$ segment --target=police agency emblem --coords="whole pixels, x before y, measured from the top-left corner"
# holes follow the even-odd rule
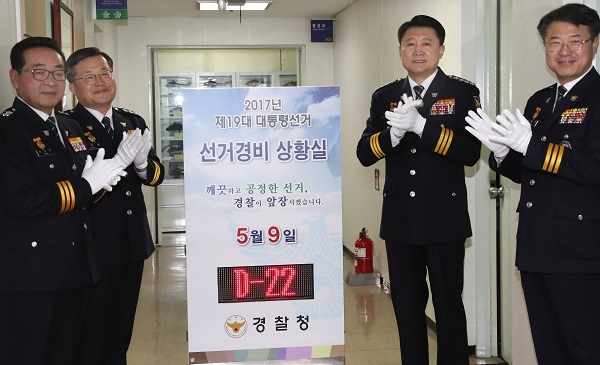
[[[233,338],[237,338],[241,337],[246,333],[248,326],[247,322],[244,317],[238,315],[234,315],[229,317],[226,321],[224,327],[225,331],[229,336]]]

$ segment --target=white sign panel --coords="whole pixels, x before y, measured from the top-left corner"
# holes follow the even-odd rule
[[[184,90],[184,158],[188,287],[189,355],[191,364],[343,357],[344,346],[340,134],[339,87],[293,87],[289,88],[243,88]]]

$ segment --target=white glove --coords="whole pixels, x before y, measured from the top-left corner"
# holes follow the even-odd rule
[[[503,112],[504,115],[497,115],[496,120],[501,124],[493,124],[492,129],[497,132],[500,136],[491,136],[490,141],[503,144],[524,155],[530,142],[532,136],[531,125],[527,119],[522,114],[518,108],[516,111],[516,118],[510,111],[505,109]]]
[[[141,170],[145,169],[148,164],[147,160],[148,154],[151,148],[152,135],[150,130],[146,129],[142,136],[141,143],[141,147],[135,156],[133,161],[136,169]]]
[[[493,153],[496,158],[502,158],[507,155],[510,149],[506,145],[490,141],[490,136],[500,136],[497,132],[493,131],[492,127],[495,123],[481,108],[477,108],[477,113],[471,110],[468,113],[469,116],[465,117],[465,121],[470,125],[465,127],[466,130],[482,142]]]
[[[96,193],[106,186],[108,187],[107,191],[111,191],[113,186],[120,180],[120,177],[126,174],[121,165],[117,160],[113,159],[104,160],[105,150],[102,148],[98,150],[96,158],[93,161],[90,155],[87,156],[85,165],[82,174],[82,178],[88,182],[91,188],[92,194]]]
[[[394,128],[409,132],[413,132],[419,135],[423,133],[424,126],[426,121],[418,112],[416,108],[422,105],[422,100],[413,100],[412,96],[408,98],[406,94],[401,97],[404,103],[397,108],[395,108],[393,112],[387,111],[385,112],[385,116],[388,120],[387,124]]]
[[[108,191],[112,191],[112,186],[115,186],[121,179],[121,177],[123,177],[127,176],[127,172],[124,170],[107,181],[107,185],[106,183],[102,188]]]
[[[114,159],[120,162],[123,167],[124,168],[128,167],[133,161],[136,155],[142,147],[142,135],[140,130],[137,128],[130,134],[125,133],[127,132],[123,132],[123,138],[117,149]]]

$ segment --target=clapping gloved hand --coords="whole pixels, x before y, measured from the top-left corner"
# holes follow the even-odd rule
[[[98,150],[95,160],[88,154],[82,174],[82,178],[88,182],[91,188],[92,194],[95,194],[103,188],[109,191],[112,191],[112,186],[116,185],[120,178],[126,176],[126,174],[120,162],[115,159],[104,159],[105,150],[102,148]]]
[[[147,160],[148,156],[151,146],[152,135],[150,130],[146,129],[142,136],[141,143],[141,147],[135,156],[133,161],[135,168],[139,171],[145,171],[148,164]]]
[[[142,147],[142,135],[140,129],[136,128],[130,135],[123,131],[123,138],[117,149],[114,159],[121,163],[123,168],[127,168],[133,161],[135,157],[139,151]]]
[[[422,106],[422,100],[415,100],[405,94],[402,97],[403,104],[399,105],[393,112],[387,111],[385,112],[385,116],[388,120],[387,124],[392,128],[392,132],[396,137],[401,138],[405,132],[413,132],[419,135],[423,133],[424,126],[426,121],[419,113],[416,108]]]
[[[468,116],[464,120],[470,125],[465,127],[465,129],[484,144],[493,153],[496,158],[502,158],[507,155],[509,151],[509,147],[504,144],[490,141],[490,136],[501,136],[491,128],[496,124],[481,108],[477,108],[477,113],[471,110],[468,112]]]
[[[525,155],[532,136],[531,125],[529,121],[523,116],[519,109],[516,109],[516,116],[511,113],[510,111],[505,109],[502,115],[497,115],[496,120],[500,123],[492,125],[492,129],[499,135],[493,135],[490,137],[490,141],[503,144],[520,153]]]

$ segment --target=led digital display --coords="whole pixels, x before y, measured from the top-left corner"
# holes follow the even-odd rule
[[[244,266],[236,267],[217,267],[218,293],[218,303],[227,303],[260,301],[314,299],[314,276],[312,264],[287,264],[281,265]]]

